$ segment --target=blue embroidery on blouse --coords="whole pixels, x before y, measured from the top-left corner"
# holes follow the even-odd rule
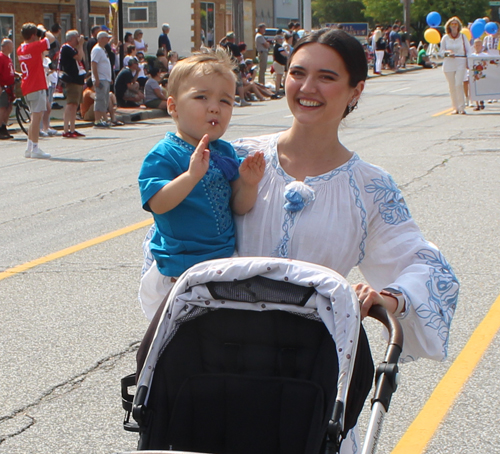
[[[360,210],[361,218],[361,225],[363,232],[362,238],[359,246],[360,250],[358,265],[365,256],[364,248],[367,235],[366,212],[360,198],[360,192],[353,177],[352,166],[360,159],[357,154],[353,154],[350,160],[344,165],[326,174],[313,177],[306,177],[303,182],[308,185],[322,181],[326,182],[343,172],[348,172],[349,176],[349,183],[355,193],[356,205]],[[288,258],[288,244],[290,240],[290,231],[294,224],[296,214],[286,212],[282,227],[283,235],[278,245],[271,255]],[[277,174],[284,179],[287,184],[296,180],[284,172],[279,163],[277,152],[272,154],[271,163]]]
[[[349,184],[353,189],[355,197],[355,205],[359,208],[360,212],[361,219],[362,237],[359,246],[360,251],[358,261],[356,265],[357,266],[361,263],[365,255],[365,242],[367,235],[366,211],[364,208],[362,201],[360,197],[360,191],[355,181],[353,173],[351,169],[348,170],[349,176]]]
[[[209,144],[210,153],[211,155],[208,168],[207,172],[201,181],[213,212],[217,228],[219,234],[226,231],[231,226],[232,220],[232,214],[230,209],[231,187],[228,180],[224,176],[220,168],[214,162],[212,155],[223,156],[218,149],[211,144]],[[172,133],[167,133],[167,138],[173,141],[177,144],[185,149],[191,154],[195,151],[195,147],[181,139]]]
[[[382,218],[387,224],[396,225],[401,223],[410,219],[411,215],[402,195],[396,184],[390,176],[385,177],[383,176],[380,178],[372,179],[373,184],[365,186],[365,190],[369,193],[374,193],[374,203],[380,202],[379,207],[379,213],[381,214]]]
[[[427,303],[422,304],[415,309],[418,315],[422,318],[428,320],[427,326],[437,331],[439,337],[443,342],[443,352],[446,357],[447,353],[449,329],[457,304],[459,289],[459,283],[450,265],[439,251],[423,249],[416,253],[419,258],[432,267],[429,273],[429,280],[425,283],[429,293]]]
[[[350,437],[352,444],[352,450],[353,454],[355,454],[358,452],[358,448],[355,435],[354,432],[354,430],[350,430]]]
[[[156,230],[156,224],[153,224],[148,231],[142,245],[144,261],[143,266],[141,270],[141,277],[150,269],[155,259],[151,252],[150,245],[151,240]]]

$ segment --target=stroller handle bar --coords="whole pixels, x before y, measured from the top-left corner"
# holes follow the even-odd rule
[[[387,328],[389,335],[388,347],[386,353],[385,362],[390,363],[397,363],[403,347],[403,333],[401,325],[395,316],[387,311],[382,305],[374,305],[369,309],[368,315],[382,323]],[[397,348],[389,348],[392,346],[399,347]]]
[[[376,450],[380,435],[383,422],[385,415],[389,408],[393,393],[396,391],[399,381],[398,363],[403,345],[403,334],[401,325],[395,316],[379,305],[371,306],[368,315],[382,323],[387,329],[389,333],[389,339],[384,360],[376,369],[375,384],[375,390],[373,395],[370,419],[361,454],[374,454]]]

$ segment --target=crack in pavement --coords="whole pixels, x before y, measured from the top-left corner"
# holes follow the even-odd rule
[[[95,365],[63,382],[56,385],[46,391],[35,401],[13,411],[8,415],[0,416],[0,427],[9,423],[14,423],[4,434],[0,434],[0,445],[7,440],[21,434],[32,427],[36,423],[36,419],[26,413],[30,410],[35,408],[44,402],[56,399],[73,391],[79,388],[84,381],[93,373],[99,371],[108,371],[114,368],[117,362],[126,355],[138,350],[141,341],[137,341],[131,343],[126,349],[118,353],[110,355],[98,361]],[[16,424],[20,416],[22,419],[20,427],[11,427]]]

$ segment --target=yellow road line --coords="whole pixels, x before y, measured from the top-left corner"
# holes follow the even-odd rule
[[[447,109],[443,111],[432,115],[432,117],[435,117],[446,114],[450,115],[453,110],[453,108],[448,108],[450,109]]]
[[[494,303],[487,314],[478,326],[461,352],[433,392],[421,411],[392,452],[392,454],[421,454],[444,418],[464,385],[481,359],[500,327],[500,295]]]
[[[92,239],[45,256],[8,269],[0,273],[0,280],[10,277],[14,275],[28,270],[42,264],[58,259],[90,247],[120,236],[142,228],[152,224],[153,220],[149,219],[126,227]]]

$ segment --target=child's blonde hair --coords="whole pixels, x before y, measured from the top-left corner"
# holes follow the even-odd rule
[[[168,96],[177,96],[180,84],[185,79],[195,73],[201,73],[205,75],[213,74],[228,75],[236,80],[235,72],[236,66],[228,52],[223,47],[219,47],[214,50],[209,49],[205,52],[197,52],[186,58],[178,62],[173,68],[169,76],[168,91]]]

